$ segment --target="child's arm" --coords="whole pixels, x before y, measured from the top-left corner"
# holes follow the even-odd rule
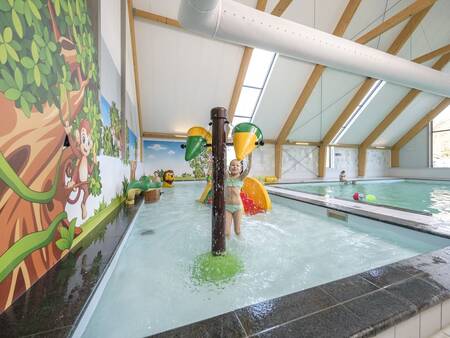
[[[249,156],[247,168],[244,170],[240,176],[241,179],[243,179],[248,176],[249,173],[251,169],[252,161],[252,154],[249,155]]]

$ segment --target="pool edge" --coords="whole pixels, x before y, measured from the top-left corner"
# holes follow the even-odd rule
[[[431,216],[411,212],[407,210],[402,210],[395,208],[388,208],[379,205],[363,204],[341,199],[325,197],[308,193],[290,190],[284,188],[274,187],[267,187],[269,194],[284,198],[295,200],[304,203],[344,212],[350,214],[367,218],[426,233],[450,239],[450,228],[446,228],[446,223]]]

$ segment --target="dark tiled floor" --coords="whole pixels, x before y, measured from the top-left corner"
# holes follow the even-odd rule
[[[361,322],[365,324],[365,327],[375,326],[384,328],[390,326],[395,320],[404,316],[409,316],[415,313],[416,309],[413,305],[406,301],[398,298],[382,289],[379,290],[353,300],[352,300],[344,304],[344,306],[357,316]]]
[[[237,314],[247,334],[254,334],[264,330],[284,323],[288,321],[302,317],[306,315],[337,304],[334,299],[319,288],[313,288],[278,298],[253,305],[236,311]]]
[[[376,286],[363,278],[359,276],[352,276],[346,278],[328,283],[321,286],[322,289],[336,299],[337,301],[342,302],[349,300],[376,290],[378,290]]]
[[[70,253],[66,256],[40,279],[6,311],[0,315],[0,337],[63,337],[67,336],[88,298],[94,289],[98,281],[108,264],[125,231],[136,214],[138,206],[130,208],[123,208],[109,217],[104,223],[92,231],[75,251]]]
[[[405,279],[411,277],[408,273],[401,271],[390,266],[384,266],[379,268],[373,269],[359,275],[373,284],[379,287],[384,287],[391,284]]]
[[[278,337],[319,338],[340,338],[349,337],[358,332],[361,331],[362,327],[355,316],[341,305],[339,305],[306,317],[287,323],[286,324],[265,332],[258,334],[258,337]]]
[[[401,299],[404,299],[415,305],[419,310],[428,307],[433,304],[435,304],[444,299],[448,298],[449,295],[447,290],[440,289],[423,280],[419,278],[414,277],[397,284],[387,287],[386,290],[390,293],[396,296]]]

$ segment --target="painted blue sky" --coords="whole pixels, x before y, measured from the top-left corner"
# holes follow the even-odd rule
[[[161,169],[165,170],[172,169],[175,173],[176,176],[180,176],[183,172],[192,173],[192,170],[184,159],[184,154],[185,150],[180,147],[185,142],[169,141],[164,141],[144,140],[144,162],[146,174],[152,175],[154,171]]]
[[[100,108],[102,116],[103,125],[108,126],[110,126],[111,125],[110,114],[109,115],[110,106],[109,102],[102,96],[100,98]]]
[[[137,143],[137,138],[136,136],[130,128],[128,128],[128,134],[129,152],[129,159],[132,160],[136,160],[136,149],[135,147]]]

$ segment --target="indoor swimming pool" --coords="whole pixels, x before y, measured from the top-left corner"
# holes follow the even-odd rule
[[[422,180],[397,179],[393,180],[378,180],[356,181],[356,184],[344,184],[337,182],[327,182],[292,184],[288,184],[278,185],[278,187],[307,193],[311,193],[329,197],[339,198],[353,201],[353,194],[357,192],[376,196],[376,204],[407,209],[415,211],[433,214],[446,219],[450,219],[450,182],[446,181]]]
[[[185,183],[164,191],[160,202],[142,206],[110,269],[108,278],[104,278],[79,324],[75,337],[139,337],[146,336],[215,316],[229,311],[308,288],[450,245],[450,240],[351,215],[340,214],[340,219],[329,217],[325,208],[305,204],[272,195],[273,209],[270,213],[244,217],[241,237],[233,235],[227,243],[227,250],[241,258],[244,267],[242,272],[229,282],[216,284],[200,283],[192,278],[192,267],[196,257],[210,250],[211,236],[211,209],[195,201],[203,190],[203,184]]]

